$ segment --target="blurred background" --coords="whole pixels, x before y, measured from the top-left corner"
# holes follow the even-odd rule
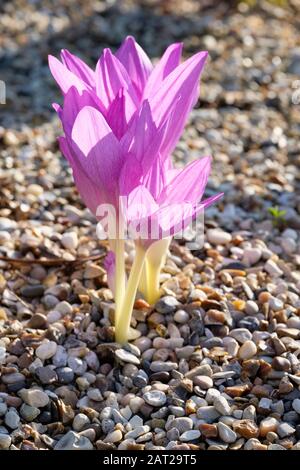
[[[226,194],[220,205],[209,210],[209,215],[230,231],[237,226],[250,227],[253,221],[262,222],[270,216],[269,209],[277,206],[286,211],[285,216],[292,226],[299,227],[300,75],[300,0],[239,1],[195,0],[47,0],[2,0],[0,26],[0,79],[6,83],[6,104],[0,105],[1,120],[0,125],[0,208],[22,219],[44,217],[40,210],[56,213],[58,201],[45,200],[43,208],[31,204],[29,211],[26,189],[27,184],[37,183],[81,207],[72,182],[70,171],[58,151],[56,139],[61,130],[50,103],[60,100],[59,91],[48,70],[47,54],[58,55],[61,48],[67,48],[94,66],[104,47],[117,48],[126,35],[132,34],[155,62],[169,44],[176,41],[184,41],[184,56],[204,49],[209,51],[209,59],[202,77],[201,96],[174,156],[177,163],[186,162],[201,155],[212,154],[214,158],[213,171],[208,188],[208,194],[222,189]]]

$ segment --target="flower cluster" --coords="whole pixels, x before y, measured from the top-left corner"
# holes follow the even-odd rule
[[[63,125],[64,135],[59,138],[60,149],[72,168],[74,180],[79,192],[87,207],[99,218],[99,207],[107,204],[113,207],[118,229],[115,236],[110,239],[111,252],[107,261],[108,278],[114,291],[116,306],[115,318],[116,338],[122,343],[127,342],[132,309],[138,287],[151,304],[159,298],[159,273],[165,258],[171,236],[195,217],[198,212],[219,198],[219,194],[201,202],[210,171],[211,157],[203,157],[180,169],[174,168],[170,157],[183,131],[188,115],[198,99],[200,77],[208,52],[199,52],[181,64],[182,44],[174,44],[168,47],[158,64],[154,67],[146,54],[132,37],[127,37],[114,55],[108,48],[104,50],[94,70],[77,57],[64,49],[61,53],[61,61],[52,56],[48,57],[50,69],[63,94],[63,107],[53,104]],[[140,226],[147,227],[142,236],[135,236],[136,254],[127,284],[126,279],[124,257],[124,238],[120,229],[125,219],[135,227]],[[120,206],[120,199],[127,203]],[[176,211],[171,211],[170,207],[176,207]]]

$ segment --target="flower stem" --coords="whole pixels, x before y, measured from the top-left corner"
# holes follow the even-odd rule
[[[160,285],[159,281],[161,269],[165,262],[166,257],[171,238],[167,238],[154,242],[148,250],[145,263],[140,285],[140,290],[149,304],[155,304],[160,297]]]
[[[121,312],[115,327],[116,337],[116,341],[124,345],[128,340],[131,317],[133,307],[137,290],[145,259],[146,253],[146,249],[136,243],[136,252],[134,261],[132,266],[125,293]]]
[[[115,242],[115,255],[116,259],[115,278],[115,306],[116,304],[115,313],[115,324],[116,326],[121,315],[125,289],[126,280],[125,265],[125,254],[124,239],[116,239]]]

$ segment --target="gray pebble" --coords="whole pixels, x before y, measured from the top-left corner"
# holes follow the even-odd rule
[[[54,450],[92,450],[93,446],[89,439],[83,436],[81,436],[73,431],[70,431],[61,438],[60,439],[56,445]]]
[[[146,402],[147,403],[152,406],[158,407],[163,406],[166,402],[166,396],[164,392],[156,390],[152,390],[143,394],[143,397]]]

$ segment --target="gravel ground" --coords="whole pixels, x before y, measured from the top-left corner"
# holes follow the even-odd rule
[[[263,1],[254,11],[230,2],[165,1],[159,2],[71,0],[37,1],[15,0],[1,3],[0,38],[0,78],[6,82],[7,104],[1,105],[0,160],[0,449],[223,449],[268,450],[300,449],[300,180],[299,176],[300,134],[300,82],[299,1],[293,1],[283,10]],[[94,63],[104,46],[117,47],[126,34],[133,34],[154,60],[173,41],[184,40],[186,55],[205,48],[211,55],[202,79],[201,106],[195,109],[174,156],[179,165],[203,154],[213,154],[214,164],[206,195],[224,190],[222,202],[207,211],[205,220],[206,240],[203,249],[190,252],[183,242],[173,242],[162,276],[162,297],[153,308],[141,299],[136,301],[132,324],[132,341],[124,348],[114,342],[112,294],[108,288],[102,262],[107,247],[96,240],[95,221],[82,204],[72,182],[70,170],[58,151],[56,140],[61,128],[49,103],[58,99],[56,87],[47,68],[47,55],[65,47]]]

